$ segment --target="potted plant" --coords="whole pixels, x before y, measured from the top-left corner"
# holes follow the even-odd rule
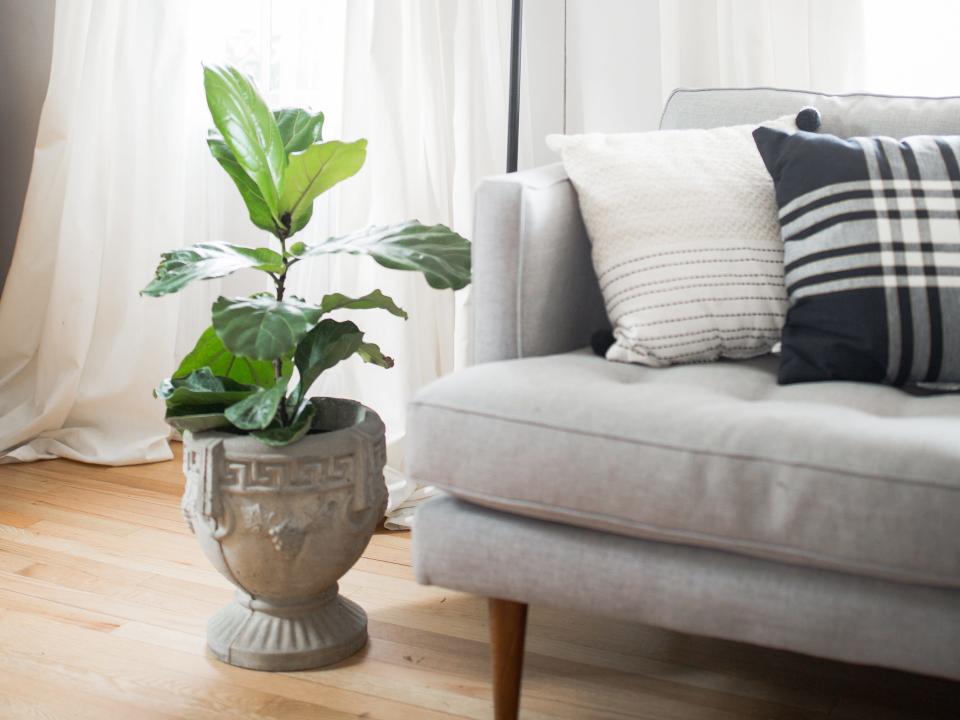
[[[308,258],[334,253],[366,254],[387,268],[422,272],[431,287],[460,289],[470,278],[470,243],[442,225],[426,226],[414,221],[374,228],[312,244],[291,240],[310,220],[315,198],[360,170],[365,159],[366,141],[322,141],[323,114],[301,109],[269,110],[250,79],[233,67],[204,67],[204,86],[214,124],[207,141],[211,153],[236,184],[254,224],[275,237],[274,247],[252,248],[214,241],[164,253],[154,278],[141,293],[157,297],[178,291],[192,281],[220,277],[247,268],[269,275],[275,291],[246,297],[219,297],[212,306],[212,323],[170,378],[161,383],[155,393],[166,402],[166,420],[183,434],[186,484],[181,508],[209,560],[238,588],[236,600],[217,613],[208,624],[208,645],[215,656],[231,664],[264,670],[292,670],[331,664],[353,653],[366,643],[366,617],[361,607],[339,595],[337,581],[361,555],[383,514],[386,502],[384,425],[375,412],[353,400],[309,397],[310,387],[324,371],[352,355],[387,369],[394,364],[354,323],[328,317],[337,309],[380,309],[406,319],[406,313],[378,289],[355,299],[333,291],[315,305],[284,291],[290,267]]]

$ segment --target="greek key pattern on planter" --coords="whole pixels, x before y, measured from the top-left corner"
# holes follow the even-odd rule
[[[201,517],[220,521],[219,533],[225,535],[233,529],[233,519],[224,514],[224,495],[265,495],[303,492],[320,493],[329,498],[328,514],[337,506],[345,505],[346,520],[352,527],[365,523],[370,512],[382,512],[386,494],[383,485],[367,482],[368,477],[381,477],[386,460],[385,442],[381,437],[372,443],[358,442],[354,452],[317,459],[247,458],[227,457],[221,442],[214,441],[184,452],[184,471],[188,480],[182,504],[185,517],[193,530],[195,511]],[[298,543],[287,541],[285,545],[289,548]],[[365,437],[362,432],[356,431],[358,438]]]
[[[220,489],[224,491],[249,491],[296,490],[313,489],[327,491],[332,491],[353,486],[356,477],[355,458],[354,454],[349,454],[312,461],[238,460],[228,457],[220,483]]]

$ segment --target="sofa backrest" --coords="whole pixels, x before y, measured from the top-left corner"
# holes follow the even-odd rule
[[[868,94],[831,95],[813,92],[767,88],[732,89],[678,89],[673,92],[665,105],[660,124],[661,129],[707,128],[755,123],[798,112],[803,106],[814,106],[820,111],[822,123],[820,131],[843,137],[870,135],[884,135],[897,138],[920,134],[960,134],[960,97],[929,98],[925,97],[904,97]]]

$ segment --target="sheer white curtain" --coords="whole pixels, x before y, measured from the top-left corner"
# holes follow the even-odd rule
[[[306,235],[317,238],[367,225],[416,217],[425,222],[445,222],[469,237],[473,186],[484,175],[500,171],[505,151],[506,56],[510,0],[410,0],[394,3],[354,0],[72,0],[57,4],[53,66],[17,248],[0,305],[0,444],[8,459],[29,460],[57,456],[113,465],[170,458],[162,405],[151,397],[151,388],[174,367],[209,321],[209,305],[218,294],[237,294],[262,289],[248,274],[196,284],[179,295],[156,300],[138,296],[163,250],[209,240],[262,244],[269,240],[249,223],[239,195],[208,153],[204,140],[209,121],[202,93],[201,62],[232,62],[253,76],[271,105],[304,105],[325,111],[325,137],[369,138],[368,162],[362,173],[320,201]],[[411,314],[407,322],[371,310],[353,317],[398,363],[389,371],[349,360],[322,377],[315,392],[358,398],[381,413],[388,427],[390,503],[402,523],[408,514],[402,506],[418,493],[401,475],[405,404],[417,387],[453,369],[464,352],[463,316],[468,297],[430,289],[418,275],[389,271],[364,258],[342,257],[299,264],[290,289],[311,299],[333,290],[354,294],[382,288]]]
[[[161,407],[149,397],[152,383],[173,365],[178,315],[169,305],[138,299],[137,292],[161,248],[186,244],[188,235],[203,233],[189,211],[192,147],[182,140],[195,129],[196,84],[183,86],[183,78],[196,74],[190,37],[179,29],[189,26],[186,3],[175,2],[148,8],[118,0],[99,2],[58,2],[50,84],[39,127],[34,163],[15,252],[0,305],[0,450],[17,446],[11,456],[23,459],[57,456],[115,464],[169,458]]]

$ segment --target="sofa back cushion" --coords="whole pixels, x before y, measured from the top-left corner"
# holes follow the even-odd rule
[[[960,97],[929,98],[925,97],[903,97],[869,94],[830,95],[822,93],[771,88],[722,88],[718,89],[676,89],[668,100],[661,118],[660,129],[710,128],[754,123],[791,113],[804,106],[814,106],[821,112],[822,125],[818,131],[843,137],[881,135],[897,138],[913,135],[947,135],[960,134]]]

